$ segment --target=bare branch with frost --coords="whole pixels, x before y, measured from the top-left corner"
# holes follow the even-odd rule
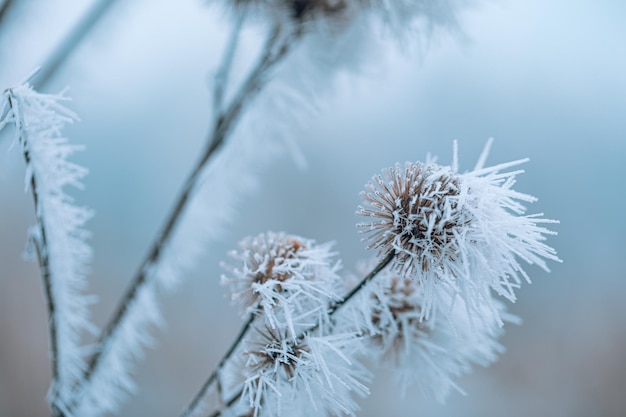
[[[113,318],[105,328],[99,339],[97,352],[92,358],[84,378],[76,388],[72,409],[81,414],[98,415],[103,412],[116,410],[126,391],[133,391],[135,387],[131,377],[132,362],[141,356],[144,347],[152,342],[147,328],[162,321],[158,307],[159,289],[174,287],[182,269],[186,269],[195,262],[194,251],[182,253],[190,250],[189,236],[197,240],[206,240],[207,236],[197,236],[197,230],[189,230],[182,220],[188,216],[194,217],[197,210],[193,203],[198,193],[203,193],[204,183],[212,173],[207,168],[227,142],[244,110],[254,99],[268,81],[276,65],[280,63],[297,43],[299,32],[285,34],[277,25],[270,33],[258,62],[246,79],[233,99],[217,117],[208,138],[208,144],[183,186],[182,190],[162,229],[155,239],[137,274],[123,297]],[[183,240],[177,237],[178,233],[187,233]],[[196,223],[191,229],[199,229]]]
[[[91,258],[91,249],[85,240],[90,236],[83,226],[93,214],[88,209],[75,205],[73,198],[67,192],[68,187],[83,189],[81,179],[88,173],[85,168],[68,161],[69,156],[83,148],[69,143],[62,135],[62,128],[76,119],[76,115],[60,103],[68,99],[63,94],[49,95],[37,93],[27,82],[5,91],[3,95],[3,117],[0,121],[0,127],[10,124],[15,126],[16,140],[22,151],[26,165],[26,189],[32,193],[37,223],[29,230],[29,246],[34,253],[41,269],[48,309],[52,374],[52,381],[49,400],[55,416],[69,415],[67,409],[72,387],[81,377],[86,366],[84,360],[85,349],[80,344],[81,333],[85,331],[94,332],[94,328],[89,319],[89,306],[94,300],[83,293],[87,285],[86,276]]]

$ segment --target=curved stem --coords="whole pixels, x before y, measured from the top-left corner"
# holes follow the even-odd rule
[[[331,316],[334,314],[344,305],[357,294],[381,272],[395,257],[395,251],[391,251],[388,255],[379,262],[342,300],[336,302],[330,307],[328,315]],[[244,389],[242,388],[229,399],[222,408],[213,412],[209,417],[219,417],[225,409],[230,407],[241,398]],[[303,338],[306,334],[316,330],[320,325],[319,321],[318,323],[308,329],[301,334],[298,339]],[[247,332],[250,323],[248,323],[245,329]],[[180,417],[187,417],[186,413]],[[242,337],[244,332],[239,336]],[[208,381],[212,381],[211,377]]]
[[[112,319],[102,332],[98,343],[99,349],[92,358],[83,379],[75,389],[78,394],[73,407],[77,407],[85,396],[94,377],[106,363],[106,356],[114,347],[116,339],[114,334],[128,318],[129,307],[138,299],[141,293],[151,281],[152,276],[150,272],[160,261],[163,250],[170,241],[173,232],[180,221],[183,213],[194,192],[207,165],[228,138],[235,126],[245,107],[257,95],[268,80],[270,73],[274,66],[286,56],[294,42],[295,38],[283,38],[282,43],[276,46],[279,39],[281,28],[276,25],[265,44],[264,50],[257,64],[241,87],[238,93],[229,105],[217,118],[212,129],[207,138],[207,147],[194,167],[184,184],[181,192],[163,227],[150,248],[129,288],[123,297]]]
[[[68,34],[61,43],[50,55],[41,67],[41,71],[36,75],[32,82],[33,87],[39,91],[57,72],[65,61],[104,15],[116,0],[100,0],[86,13]]]

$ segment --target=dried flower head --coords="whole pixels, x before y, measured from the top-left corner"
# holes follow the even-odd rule
[[[467,315],[467,308],[462,300],[457,300],[451,309],[441,314],[434,313],[428,320],[420,322],[414,321],[408,322],[406,317],[399,316],[400,320],[404,319],[401,340],[401,350],[391,344],[391,349],[383,352],[381,363],[385,366],[392,368],[395,377],[403,392],[409,387],[417,386],[424,395],[434,397],[438,402],[443,402],[452,390],[464,393],[457,380],[462,376],[471,372],[476,365],[485,367],[497,361],[504,349],[499,340],[505,331],[500,324],[500,316],[506,321],[514,321],[516,318],[506,313],[505,305],[495,299],[474,310],[472,316]]]
[[[458,180],[448,167],[406,162],[404,169],[398,164],[393,168],[384,169],[382,176],[376,176],[365,186],[371,193],[360,193],[368,208],[359,207],[359,214],[377,219],[378,221],[358,224],[367,233],[368,249],[377,248],[383,257],[392,252],[396,254],[395,265],[399,270],[412,274],[417,268],[426,271],[431,267],[430,262],[442,263],[454,259],[459,251],[456,246],[455,235],[461,232],[471,221],[471,213],[466,210],[458,210],[459,189]]]
[[[370,248],[377,248],[380,258],[394,252],[393,268],[402,276],[417,280],[419,293],[427,296],[422,307],[422,318],[427,317],[437,299],[435,293],[441,289],[450,294],[460,294],[470,310],[477,310],[485,302],[490,303],[490,287],[510,300],[515,300],[514,289],[520,285],[523,278],[529,280],[522,268],[519,259],[547,270],[545,259],[558,261],[554,250],[543,243],[545,235],[554,234],[540,224],[556,222],[536,215],[523,215],[525,208],[520,202],[532,202],[536,198],[511,190],[519,171],[501,172],[527,161],[520,160],[483,169],[491,141],[488,143],[474,171],[458,174],[456,150],[452,166],[443,166],[433,163],[407,163],[403,168],[397,165],[374,177],[366,186],[368,191],[361,194],[365,204],[356,212],[372,220],[358,224]]]
[[[371,3],[366,0],[230,0],[231,6],[237,11],[249,12],[255,10],[258,12],[271,12],[276,16],[283,14],[289,17],[294,22],[303,22],[320,17],[335,17],[346,13],[347,9],[359,6],[363,7]]]
[[[402,278],[395,275],[390,279],[381,279],[386,285],[382,286],[379,291],[373,291],[369,294],[372,298],[368,321],[371,327],[370,342],[379,346],[381,352],[384,356],[395,357],[398,353],[408,349],[412,339],[419,336],[429,330],[421,318],[421,304],[417,294],[415,281],[408,278]]]
[[[338,290],[341,280],[337,273],[340,264],[334,260],[334,253],[330,251],[332,244],[317,245],[315,241],[281,233],[268,232],[254,237],[245,238],[239,245],[240,249],[229,254],[235,264],[223,264],[229,275],[222,275],[222,283],[228,286],[232,302],[240,307],[244,316],[251,312],[262,315],[272,329],[288,327],[293,335],[297,334],[297,330],[307,328],[318,321],[327,322],[326,316],[328,305],[333,301],[339,299]]]
[[[461,390],[455,381],[458,377],[471,371],[474,365],[486,366],[495,361],[503,350],[498,341],[503,332],[499,324],[499,317],[512,318],[505,313],[503,304],[494,300],[468,315],[465,304],[459,299],[450,310],[446,307],[451,304],[452,296],[440,294],[441,299],[437,305],[446,309],[443,315],[436,307],[428,319],[423,319],[421,311],[427,297],[420,291],[418,282],[400,275],[392,269],[384,269],[363,291],[338,319],[344,329],[357,324],[366,342],[366,351],[374,363],[392,370],[403,391],[416,384],[423,393],[443,401],[452,389]],[[359,270],[367,270],[366,265],[361,264]],[[494,306],[497,314],[492,312]]]
[[[363,365],[354,358],[360,340],[353,334],[346,334],[326,336],[306,336],[299,338],[293,338],[282,332],[267,328],[257,332],[259,336],[256,340],[248,341],[249,347],[245,353],[246,361],[244,371],[246,378],[242,400],[238,406],[243,410],[254,410],[250,415],[259,416],[286,416],[353,415],[358,408],[353,395],[366,395],[369,391],[362,383],[370,379],[370,374]]]
[[[395,35],[402,37],[408,33],[431,32],[436,28],[449,28],[454,30],[458,29],[458,13],[469,6],[473,2],[466,0],[396,0],[392,1],[384,0],[221,0],[223,4],[239,15],[251,16],[272,23],[278,23],[282,26],[306,26],[308,30],[330,30],[344,28],[363,18],[368,21],[367,26],[375,31],[380,28],[379,24],[388,29]],[[332,26],[316,26],[319,22],[330,23]]]

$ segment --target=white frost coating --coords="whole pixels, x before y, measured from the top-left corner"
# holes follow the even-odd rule
[[[169,289],[175,288],[181,276],[192,268],[206,249],[208,244],[224,234],[242,199],[258,187],[258,173],[281,152],[281,144],[272,138],[259,137],[254,135],[236,133],[224,143],[221,150],[205,169],[177,226],[169,243],[163,249],[160,262],[155,267],[155,273],[160,284]]]
[[[143,358],[145,347],[152,347],[155,343],[150,333],[151,326],[163,324],[158,301],[158,287],[153,282],[145,285],[134,302],[127,307],[129,311],[127,317],[110,337],[103,347],[103,353],[101,359],[107,366],[99,366],[92,376],[90,381],[81,391],[76,394],[76,402],[80,406],[73,411],[73,415],[84,417],[94,417],[109,413],[119,413],[121,405],[126,401],[128,394],[136,392],[136,385],[132,377],[136,362]]]
[[[547,235],[556,234],[542,225],[558,222],[535,215],[525,215],[524,202],[534,202],[534,197],[514,191],[515,177],[523,171],[506,171],[527,161],[519,160],[482,169],[487,155],[484,151],[475,170],[461,174],[449,167],[436,164],[432,161],[425,163],[406,163],[403,167],[398,164],[373,177],[362,196],[365,206],[359,208],[358,213],[370,219],[358,225],[369,243],[369,248],[377,248],[380,258],[393,251],[395,256],[392,266],[405,277],[410,277],[420,283],[417,290],[424,297],[421,312],[421,319],[428,319],[432,310],[440,308],[440,303],[449,300],[449,309],[461,298],[469,313],[482,311],[488,305],[497,318],[498,309],[491,294],[491,290],[511,301],[515,301],[515,289],[520,286],[523,280],[530,281],[520,262],[535,264],[548,271],[546,260],[559,261],[554,250],[544,243]]]
[[[175,290],[185,274],[193,268],[210,243],[223,235],[242,198],[257,188],[259,172],[279,155],[284,153],[285,143],[283,139],[289,127],[282,122],[277,129],[264,130],[255,129],[255,121],[267,125],[267,109],[262,105],[273,100],[262,93],[257,103],[253,103],[241,121],[246,127],[239,126],[224,143],[204,171],[194,189],[170,240],[162,247],[159,261],[147,269],[147,284],[138,288],[139,301],[134,301],[123,321],[125,331],[113,333],[104,347],[101,362],[89,383],[79,397],[81,416],[98,416],[108,412],[116,412],[134,386],[132,375],[135,359],[140,358],[146,341],[150,341],[150,327],[161,322],[157,300],[161,293]],[[146,303],[151,308],[139,307],[138,303]]]
[[[70,144],[62,134],[63,127],[77,119],[75,115],[60,103],[69,99],[62,94],[48,95],[37,93],[26,83],[5,91],[3,95],[3,117],[0,121],[0,128],[8,124],[14,124],[16,128],[16,138],[25,156],[27,162],[25,182],[27,190],[31,190],[36,197],[36,211],[37,223],[29,232],[31,242],[29,246],[37,253],[45,276],[47,261],[48,279],[43,278],[55,309],[50,320],[56,334],[56,358],[56,377],[50,393],[50,401],[58,408],[65,408],[74,383],[80,379],[85,368],[84,356],[86,351],[80,344],[81,332],[86,331],[94,332],[94,328],[89,319],[89,306],[94,299],[83,294],[87,284],[86,277],[93,252],[86,241],[90,234],[82,227],[93,214],[90,210],[75,205],[72,197],[67,194],[67,187],[82,188],[81,180],[87,173],[86,169],[67,160],[71,155],[83,147]]]
[[[293,44],[289,53],[273,70],[268,83],[252,105],[238,129],[244,135],[257,141],[261,138],[264,147],[276,148],[286,144],[300,165],[305,163],[294,139],[302,135],[303,130],[314,120],[321,100],[333,91],[340,76],[362,76],[380,67],[389,44],[386,40],[391,40],[399,43],[427,41],[432,33],[442,29],[451,32],[459,31],[459,15],[474,1],[462,0],[319,0],[288,2],[281,0],[215,0],[235,15],[238,22],[243,14],[247,22],[252,21],[270,28],[277,24],[281,29],[278,44],[285,41]],[[293,6],[319,9],[303,16],[301,21],[295,18]]]
[[[228,274],[222,276],[222,283],[228,286],[231,300],[240,310],[245,318],[251,313],[259,315],[270,329],[287,332],[293,338],[317,324],[324,329],[329,325],[328,309],[330,305],[340,299],[339,292],[342,280],[337,274],[340,265],[334,258],[336,254],[330,251],[332,243],[318,245],[315,241],[281,233],[268,232],[257,236],[245,238],[239,245],[240,249],[229,254],[233,264],[222,264]]]
[[[421,309],[428,297],[419,291],[417,282],[401,276],[391,269],[385,269],[338,315],[338,328],[343,330],[358,329],[363,333],[365,345],[364,352],[373,363],[392,370],[403,392],[408,388],[415,385],[427,396],[432,396],[442,403],[453,389],[463,393],[456,381],[459,377],[470,372],[474,365],[487,366],[496,361],[504,349],[498,340],[504,333],[499,321],[502,316],[507,322],[515,322],[516,318],[506,313],[504,305],[495,299],[489,304],[496,307],[496,315],[488,305],[476,310],[469,316],[462,300],[457,300],[450,310],[451,298],[442,298],[428,319],[422,319]],[[360,269],[367,270],[363,264]]]
[[[234,407],[235,415],[252,415],[256,417],[293,416],[313,417],[320,416],[354,416],[358,408],[354,396],[364,397],[370,392],[364,384],[370,381],[372,375],[357,358],[362,341],[353,333],[338,334],[325,336],[308,336],[302,339],[295,340],[283,332],[267,330],[259,331],[256,338],[247,342],[247,348],[242,359],[246,362],[241,368],[245,377],[244,390],[240,400]]]

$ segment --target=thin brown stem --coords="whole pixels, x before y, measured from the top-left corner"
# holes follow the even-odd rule
[[[106,363],[106,355],[114,346],[116,340],[113,336],[116,331],[128,317],[129,308],[138,298],[141,291],[145,290],[152,277],[149,272],[159,263],[164,248],[169,244],[172,234],[182,217],[183,213],[193,194],[206,167],[222,146],[234,128],[246,105],[250,103],[259,92],[268,80],[273,67],[284,58],[297,38],[284,38],[280,45],[276,45],[280,37],[280,27],[276,26],[265,44],[264,50],[257,65],[251,72],[230,104],[218,117],[207,139],[208,145],[189,175],[173,208],[143,261],[131,285],[123,297],[112,319],[102,332],[98,343],[99,349],[92,358],[83,379],[75,389],[79,394],[73,408],[77,407],[84,397],[94,376]]]
[[[265,81],[262,77],[262,74],[271,68],[287,54],[295,41],[300,37],[301,32],[294,33],[294,38],[285,40],[278,49],[274,56],[272,56],[272,49],[280,33],[280,28],[276,27],[272,33],[266,46],[263,56],[255,70],[253,70],[245,83],[238,97],[236,97],[231,106],[232,109],[240,108],[246,101],[246,97],[251,94],[254,94],[261,89]],[[244,325],[226,353],[222,358],[191,402],[181,414],[181,417],[187,417],[193,414],[197,409],[206,394],[213,383],[219,379],[219,373],[243,340],[250,328],[254,320],[254,315],[251,315]],[[218,123],[223,119],[220,116]],[[214,136],[211,143],[216,139]],[[228,402],[225,406],[229,406]],[[225,118],[222,120],[229,120]]]
[[[357,286],[356,286],[343,298],[341,300],[334,303],[329,310],[329,316],[332,316],[334,314],[360,291],[387,266],[394,258],[396,254],[395,251],[392,250],[389,254],[378,263],[360,282]],[[315,330],[319,327],[319,323],[312,328],[307,331],[307,334]]]
[[[357,294],[366,286],[386,267],[391,263],[395,256],[395,252],[391,251],[388,255],[379,262],[346,296],[339,301],[335,302],[329,309],[328,315],[332,316],[344,305]],[[219,417],[225,409],[230,407],[241,398],[244,389],[243,387],[229,399],[222,408],[213,412],[209,417]],[[306,334],[308,334],[316,330],[320,325],[319,321],[318,323],[308,329],[301,334],[298,339],[304,338]],[[246,332],[250,326],[248,322]],[[187,417],[186,413],[180,417]],[[208,380],[212,382],[211,379]]]
[[[180,415],[182,417],[189,417],[195,412],[200,405],[202,400],[205,396],[212,384],[217,381],[218,385],[221,385],[219,379],[219,375],[223,367],[238,347],[251,327],[254,320],[254,315],[250,313],[250,316],[244,325],[226,353],[222,358],[207,380],[187,407]],[[219,400],[223,402],[223,399],[220,392],[220,396]]]
[[[54,404],[58,396],[59,382],[59,334],[57,330],[57,323],[56,302],[53,291],[52,284],[52,275],[50,264],[46,223],[44,217],[44,211],[38,193],[38,184],[36,174],[33,170],[30,175],[30,188],[34,206],[37,226],[37,234],[30,237],[32,243],[36,251],[37,258],[41,273],[44,286],[44,290],[47,306],[52,379],[51,386],[52,386],[50,403],[54,417],[63,417],[64,413]],[[26,134],[22,128],[24,122],[18,119],[18,112],[14,111],[15,99],[9,89],[7,98],[9,106],[15,118],[15,123],[19,137],[19,141],[22,146],[25,164],[28,168],[31,164],[31,158]]]

